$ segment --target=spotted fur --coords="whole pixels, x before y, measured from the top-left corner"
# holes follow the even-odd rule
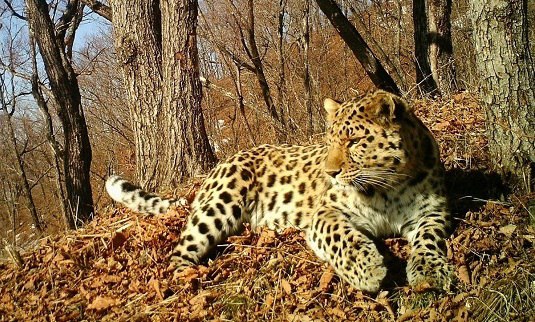
[[[373,240],[386,236],[397,235],[406,237],[412,246],[407,268],[408,283],[413,286],[424,284],[439,288],[447,286],[450,278],[450,268],[445,257],[445,237],[450,220],[443,183],[443,168],[436,143],[432,135],[401,98],[383,91],[377,92],[340,104],[328,98],[324,103],[330,127],[324,144],[306,146],[288,145],[264,145],[238,153],[216,167],[208,176],[192,204],[192,213],[171,256],[179,269],[198,263],[208,251],[231,235],[241,231],[246,221],[253,227],[265,226],[279,231],[291,226],[305,231],[308,244],[318,257],[330,263],[339,276],[356,288],[371,292],[379,291],[387,272],[383,257]],[[111,177],[105,185],[113,198],[138,211],[153,213],[163,213],[175,202],[146,193],[119,177]]]

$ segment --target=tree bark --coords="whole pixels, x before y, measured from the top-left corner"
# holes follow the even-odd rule
[[[235,62],[234,61],[236,70],[235,74],[235,78],[233,80],[236,92],[236,104],[245,125],[252,144],[256,146],[255,132],[252,129],[247,119],[245,111],[245,106],[242,87],[242,83],[241,72],[242,68],[239,63]]]
[[[93,0],[81,0],[85,5],[89,7],[92,11],[96,13],[109,21],[112,21],[112,11],[110,6],[106,5],[99,1]]]
[[[533,60],[529,47],[527,17],[527,0],[512,1],[498,0],[469,0],[477,69],[481,80],[480,94],[482,103],[486,109],[490,155],[495,168],[512,181],[516,188],[524,192],[533,191],[533,175],[535,160],[535,76]]]
[[[451,0],[413,0],[413,7],[414,37],[415,48],[416,80],[421,91],[425,94],[441,94],[446,95],[456,90],[455,69],[453,55],[453,47],[451,37]]]
[[[310,34],[310,0],[304,0],[302,12],[303,13],[302,22],[302,28],[301,45],[303,52],[303,78],[305,106],[307,118],[307,127],[306,131],[308,137],[312,136],[314,132],[313,114],[312,103],[312,93],[311,82],[310,69],[309,56]]]
[[[64,137],[64,145],[63,166],[68,203],[71,216],[85,222],[89,220],[94,212],[91,186],[90,181],[90,168],[92,157],[91,148],[85,119],[81,104],[80,92],[76,74],[73,69],[71,62],[65,51],[64,32],[61,28],[56,29],[49,15],[47,2],[43,0],[26,0],[29,26],[37,42],[55,101],[57,105],[57,113],[62,125]],[[62,22],[69,26],[75,15],[70,15],[71,11],[79,10],[79,3],[75,0],[70,0]]]
[[[284,133],[286,127],[284,122],[277,111],[277,108],[273,100],[268,82],[265,75],[263,63],[259,53],[255,35],[255,25],[254,4],[254,0],[248,0],[248,25],[246,26],[247,36],[246,38],[247,46],[244,46],[251,61],[254,67],[255,72],[262,94],[265,103],[268,111],[274,123],[274,128],[277,139],[280,142],[284,141],[285,137]]]
[[[123,1],[111,1],[114,30],[114,40],[118,58],[122,67],[134,129],[134,135],[136,150],[136,174],[141,185],[147,189],[154,190],[157,186],[170,187],[199,171],[206,171],[215,164],[216,158],[209,144],[205,128],[201,107],[202,92],[199,77],[196,29],[197,19],[197,1],[190,0],[172,1]]]
[[[53,163],[54,163],[55,181],[61,207],[62,216],[66,230],[76,228],[76,224],[74,220],[73,214],[69,212],[69,208],[65,197],[66,193],[63,184],[61,167],[62,161],[63,151],[55,137],[52,119],[47,103],[40,88],[35,45],[35,39],[32,33],[30,33],[30,44],[32,67],[32,74],[31,78],[32,94],[43,117],[46,129],[46,137],[52,152],[54,158]]]
[[[284,23],[286,11],[286,0],[279,0],[278,15],[278,24],[277,29],[278,39],[277,50],[279,69],[278,73],[277,94],[277,99],[279,108],[279,112],[281,123],[286,124],[291,124],[290,119],[291,121],[289,110],[287,110],[288,105],[286,99],[286,76],[285,69],[286,63],[284,53],[285,36]]]
[[[139,184],[149,190],[154,190],[157,184],[164,184],[165,143],[162,131],[165,118],[163,114],[162,80],[161,59],[162,51],[161,26],[161,15],[158,0],[150,1],[111,1],[113,15],[114,43],[117,53],[117,58],[122,69],[128,104],[132,121],[135,145],[136,167],[136,174]]]
[[[426,0],[413,0],[413,12],[414,34],[416,81],[417,85],[421,92],[425,94],[432,94],[439,93],[438,89],[438,85],[431,69],[431,65],[429,53],[430,42],[429,44],[428,10],[426,4]]]
[[[334,0],[315,0],[322,11],[327,17],[346,44],[352,51],[355,56],[359,61],[374,84],[377,88],[386,90],[395,94],[401,94],[397,85],[393,79],[384,68],[380,62],[353,25],[352,25]]]
[[[428,0],[429,16],[428,15],[429,26],[429,54],[431,70],[433,77],[438,85],[438,89],[442,95],[448,95],[457,90],[455,64],[453,54],[453,47],[451,35],[451,20],[452,0]]]
[[[166,139],[166,174],[170,185],[175,185],[185,177],[190,177],[199,172],[206,172],[214,166],[217,160],[211,148],[205,128],[203,115],[201,107],[202,93],[202,88],[199,76],[199,67],[197,43],[197,29],[198,7],[197,0],[161,0],[162,16],[162,33],[165,37],[163,44],[162,66],[164,83],[163,90],[166,131],[164,132]]]

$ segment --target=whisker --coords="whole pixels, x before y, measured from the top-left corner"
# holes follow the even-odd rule
[[[388,188],[393,188],[393,186],[381,180],[375,178],[365,177],[364,178],[360,178],[367,183],[378,186]]]
[[[371,184],[374,185],[387,188],[395,188],[391,185],[396,183],[396,181],[390,180],[385,180],[385,178],[378,176],[377,176],[370,174],[363,174],[359,176],[362,180]],[[392,181],[392,184],[390,182],[388,181]]]

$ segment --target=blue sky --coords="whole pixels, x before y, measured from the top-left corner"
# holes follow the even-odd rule
[[[84,12],[85,16],[78,30],[73,50],[76,50],[84,46],[88,39],[95,35],[98,35],[110,28],[111,23],[97,14],[86,8]]]

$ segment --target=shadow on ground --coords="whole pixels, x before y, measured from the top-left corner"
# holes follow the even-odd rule
[[[492,172],[486,172],[479,170],[473,170],[467,171],[459,169],[446,170],[446,185],[449,196],[451,209],[454,218],[463,219],[468,211],[477,211],[489,200],[499,200],[504,201],[506,196],[511,193],[510,189],[503,182],[499,174]]]

